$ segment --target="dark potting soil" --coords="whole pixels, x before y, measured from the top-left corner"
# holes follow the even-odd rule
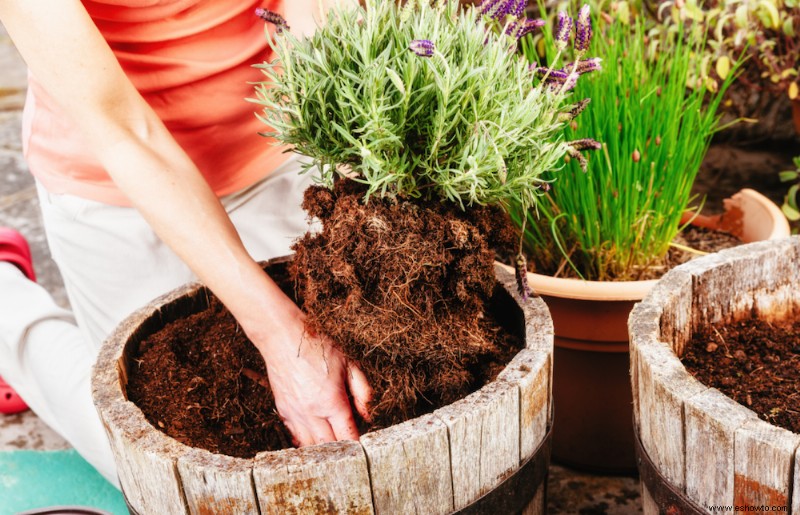
[[[687,369],[703,384],[716,388],[742,405],[752,409],[762,420],[800,434],[800,321],[792,321],[782,325],[751,318],[728,324],[710,326],[695,334],[687,347],[682,360]]]
[[[498,322],[503,315],[491,300],[496,288],[493,270],[494,247],[506,245],[517,237],[509,226],[498,227],[497,211],[478,209],[469,214],[435,204],[372,200],[365,205],[361,200],[364,192],[360,186],[342,180],[333,191],[313,187],[307,192],[304,207],[323,222],[323,230],[296,243],[294,261],[287,267],[271,267],[268,272],[306,312],[309,328],[330,336],[347,358],[357,362],[374,388],[370,425],[359,420],[362,432],[378,429],[427,413],[463,397],[492,380],[524,344],[522,335]],[[291,447],[291,438],[276,413],[263,360],[222,304],[208,293],[209,308],[170,323],[142,340],[131,364],[127,394],[155,427],[184,444],[236,457],[252,457],[258,452]]]

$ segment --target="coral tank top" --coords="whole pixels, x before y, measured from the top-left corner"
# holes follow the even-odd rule
[[[257,182],[286,159],[285,148],[257,134],[266,128],[254,115],[258,108],[244,99],[255,97],[253,82],[262,80],[263,74],[251,65],[271,59],[264,30],[265,22],[253,14],[258,6],[280,12],[280,0],[84,0],[84,5],[133,84],[164,122],[176,140],[192,159],[217,195],[232,193]],[[28,94],[23,115],[23,147],[30,170],[49,192],[70,194],[115,205],[131,205],[94,157],[90,148],[33,76],[29,76]]]

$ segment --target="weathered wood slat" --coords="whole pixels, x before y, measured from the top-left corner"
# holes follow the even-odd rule
[[[678,488],[685,488],[684,470],[685,466],[684,450],[686,443],[686,437],[683,420],[684,403],[708,388],[690,377],[678,359],[666,345],[657,342],[649,345],[640,344],[637,349],[638,360],[639,434],[644,448],[663,475]]]
[[[253,478],[262,514],[289,514],[328,513],[368,515],[373,513],[369,476],[365,454],[357,441],[340,441],[316,446],[258,454],[255,459]]]
[[[552,385],[552,355],[528,349],[519,352],[499,376],[496,381],[502,381],[517,385],[519,393],[519,463],[523,462],[532,456],[541,443],[547,433],[548,427],[552,417],[551,397]]]
[[[695,276],[693,293],[695,309],[693,315],[692,330],[714,323],[726,323],[752,313],[756,305],[756,297],[764,298],[760,292],[770,292],[783,285],[795,283],[798,277],[796,263],[792,262],[794,253],[789,240],[778,240],[751,244],[732,249],[723,253],[714,254],[684,265],[683,270]]]
[[[166,515],[186,515],[188,512],[176,466],[177,459],[184,453],[185,447],[152,428],[137,408],[132,409],[132,403],[127,403],[131,406],[124,405],[106,410],[102,417],[103,422],[108,432],[111,446],[116,461],[118,474],[129,503],[139,514],[156,513]]]
[[[500,481],[520,466],[520,434],[519,389],[517,385],[502,381],[496,381],[463,399],[433,412],[447,427],[451,467],[454,509],[464,508],[496,486]]]
[[[199,515],[217,514],[222,515],[258,514],[258,503],[253,485],[253,460],[236,458],[212,453],[203,449],[190,448],[177,459],[177,466],[190,514]]]
[[[730,506],[734,500],[734,460],[735,452],[734,443],[736,430],[755,415],[714,389],[710,389],[687,400],[685,405],[686,443],[686,493],[700,504]]]
[[[439,418],[433,415],[426,415],[361,437],[361,442],[368,460],[375,514],[419,513],[432,514],[447,513],[453,510],[453,496],[447,427]]]
[[[753,416],[736,431],[735,440],[734,501],[736,505],[781,507],[789,508],[791,502],[789,497],[792,490],[794,459],[800,440],[800,435],[772,425]]]

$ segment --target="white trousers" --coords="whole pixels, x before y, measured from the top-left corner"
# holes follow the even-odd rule
[[[0,262],[0,374],[21,396],[39,417],[60,434],[109,481],[118,486],[115,466],[108,442],[92,402],[90,387],[91,370],[102,342],[121,320],[156,297],[195,279],[188,267],[161,241],[135,209],[108,205],[68,195],[52,195],[39,186],[39,196],[49,248],[63,277],[72,312],[60,308],[42,287],[28,280],[12,265]],[[258,261],[288,254],[293,241],[310,227],[300,206],[303,192],[310,183],[310,173],[300,176],[299,158],[293,157],[262,182],[221,199],[251,256]]]

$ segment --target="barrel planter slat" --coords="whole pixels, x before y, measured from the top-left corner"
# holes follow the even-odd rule
[[[253,460],[237,458],[212,453],[202,449],[193,448],[184,451],[177,460],[177,467],[190,513],[258,513],[258,503],[253,482]]]
[[[126,319],[103,345],[93,376],[93,397],[106,429],[117,464],[120,482],[132,513],[143,515],[154,513],[161,515],[267,513],[312,513],[385,514],[417,512],[425,514],[519,512],[532,515],[544,513],[546,467],[549,460],[553,331],[546,305],[538,298],[523,301],[517,293],[514,276],[499,267],[496,274],[502,287],[494,313],[506,326],[525,335],[525,345],[495,380],[465,398],[424,416],[362,436],[359,442],[338,442],[303,448],[260,453],[253,459],[232,458],[189,447],[156,430],[125,394],[132,353],[140,341],[172,320],[202,311],[208,304],[208,290],[197,284],[184,286],[152,302]]]
[[[259,453],[256,457],[252,473],[262,515],[292,513],[345,513],[357,515],[368,515],[374,513],[372,503],[366,457],[359,442],[343,441],[328,444],[281,451]],[[302,490],[296,487],[303,484]]]
[[[707,506],[786,506],[789,513],[800,514],[800,435],[765,422],[753,412],[714,389],[703,386],[687,372],[679,358],[692,334],[701,327],[717,323],[729,323],[752,316],[769,321],[800,316],[800,237],[749,244],[698,259],[669,272],[633,311],[629,321],[631,341],[632,381],[636,399],[635,426],[641,444],[639,461],[644,483],[644,513],[661,513],[672,510],[676,513],[710,512]],[[659,480],[647,473],[650,466],[657,469]],[[669,492],[678,492],[678,500]]]
[[[765,506],[788,506],[792,480],[795,452],[800,444],[800,436],[756,418],[752,418],[737,430],[735,436],[734,503],[738,505]]]
[[[686,457],[686,491],[691,498],[699,500],[708,505],[729,505],[734,493],[735,447],[735,433],[746,421],[755,418],[755,414],[742,410],[741,406],[715,389],[708,389],[697,395],[687,398],[685,405]]]
[[[361,442],[367,456],[372,484],[372,492],[375,511],[377,515],[409,511],[419,513],[446,513],[453,510],[453,495],[449,455],[447,426],[434,415],[426,415],[361,437]]]
[[[519,392],[519,460],[520,464],[530,458],[543,441],[546,436],[551,418],[551,377],[552,361],[550,355],[528,348],[516,355],[506,368],[498,377],[498,381],[503,381],[517,385]],[[548,333],[542,332],[536,334],[545,335]],[[552,328],[550,335],[552,339]]]

